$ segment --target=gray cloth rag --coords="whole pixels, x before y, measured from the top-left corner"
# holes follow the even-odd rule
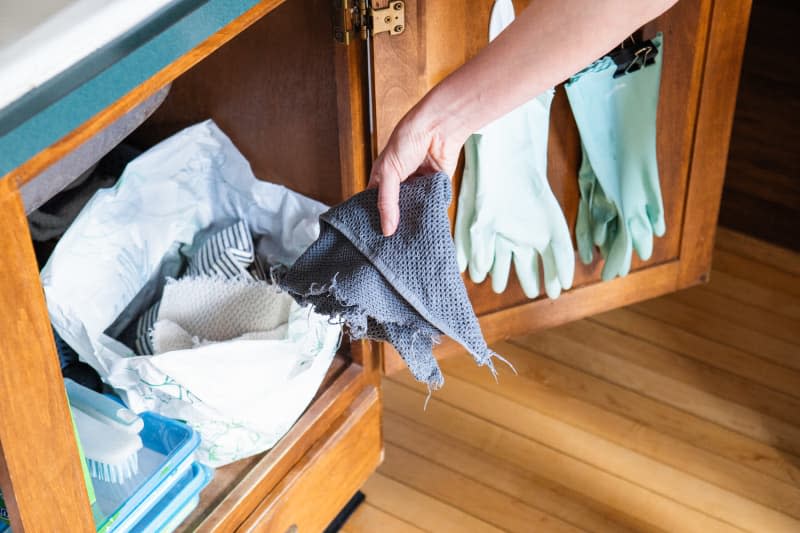
[[[446,334],[466,348],[479,365],[488,367],[496,375],[492,357],[500,357],[487,347],[458,269],[447,211],[452,195],[449,177],[441,173],[404,182],[400,191],[400,222],[396,233],[389,237],[382,236],[375,189],[365,190],[321,215],[320,236],[289,269],[276,275],[278,284],[292,295],[300,305],[312,304],[318,313],[340,318],[348,326],[351,338],[389,341],[398,351],[417,380],[426,383],[433,390],[443,386],[444,379],[432,350],[440,335]]]

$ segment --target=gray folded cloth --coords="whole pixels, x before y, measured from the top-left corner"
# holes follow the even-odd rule
[[[445,333],[466,348],[479,365],[488,367],[496,375],[492,357],[500,357],[487,347],[458,269],[447,211],[452,195],[450,180],[445,174],[438,173],[405,182],[400,189],[400,222],[396,233],[389,237],[382,236],[375,189],[365,190],[321,215],[320,236],[289,269],[276,274],[278,284],[293,296],[300,305],[312,304],[317,312],[339,318],[349,327],[350,337],[390,342],[398,351],[416,379],[435,389],[443,385],[444,379],[432,350],[440,335]]]

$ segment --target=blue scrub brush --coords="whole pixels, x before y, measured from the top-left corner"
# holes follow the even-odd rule
[[[74,418],[82,444],[89,471],[92,477],[106,482],[121,484],[138,474],[138,455],[143,446],[139,433],[143,428],[143,422],[140,417],[114,400],[67,379],[65,383]]]

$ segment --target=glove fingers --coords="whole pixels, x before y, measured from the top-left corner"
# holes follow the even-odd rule
[[[611,250],[611,245],[616,241],[617,237],[617,226],[620,219],[616,218],[607,224],[606,229],[607,227],[606,235],[606,239],[603,243],[598,245],[598,248],[600,248],[600,255],[602,255],[604,260],[608,255]]]
[[[663,206],[659,203],[656,207],[649,204],[646,207],[648,218],[651,223],[653,229],[653,233],[657,236],[660,237],[664,235],[666,230],[665,221],[663,210]]]
[[[550,299],[555,299],[560,295],[561,289],[561,285],[559,281],[553,250],[551,245],[548,245],[541,255],[542,257],[545,291]]]
[[[495,234],[488,231],[482,231],[473,224],[470,232],[471,252],[468,268],[471,280],[478,284],[483,282],[492,266],[494,258],[495,238]]]
[[[572,287],[575,267],[575,254],[573,249],[568,227],[565,223],[556,229],[556,234],[551,242],[551,247],[555,263],[556,272],[561,288],[566,290]]]
[[[579,202],[578,209],[575,232],[576,232],[576,239],[580,258],[583,263],[589,265],[593,259],[593,234],[589,210],[589,203],[582,197]]]
[[[611,242],[601,276],[603,280],[607,281],[612,279],[617,276],[623,277],[629,272],[632,252],[632,245],[630,235],[623,223],[617,224],[617,233],[612,243]]]
[[[522,289],[525,295],[529,298],[533,299],[538,297],[540,293],[539,280],[538,258],[534,251],[528,248],[519,248],[514,251],[513,258],[516,273]]]
[[[598,182],[594,191],[593,200],[591,208],[591,217],[593,221],[593,229],[594,227],[593,237],[595,245],[602,246],[609,238],[608,232],[612,221],[618,218],[618,211],[615,205],[607,199]]]
[[[502,293],[506,288],[510,270],[512,251],[511,245],[505,238],[497,237],[496,242],[494,261],[491,272],[492,281],[491,282],[493,291],[498,294]]]
[[[653,232],[649,220],[644,212],[640,212],[631,219],[629,224],[633,246],[641,259],[647,260],[651,257],[653,249]]]

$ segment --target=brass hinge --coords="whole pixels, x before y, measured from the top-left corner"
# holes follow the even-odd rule
[[[368,36],[373,36],[377,34],[388,32],[392,35],[397,35],[403,33],[405,29],[405,5],[403,0],[392,0],[387,7],[378,9],[372,8],[369,0],[334,0],[334,36],[336,41],[348,45],[352,36],[358,35],[362,40],[366,40]]]

